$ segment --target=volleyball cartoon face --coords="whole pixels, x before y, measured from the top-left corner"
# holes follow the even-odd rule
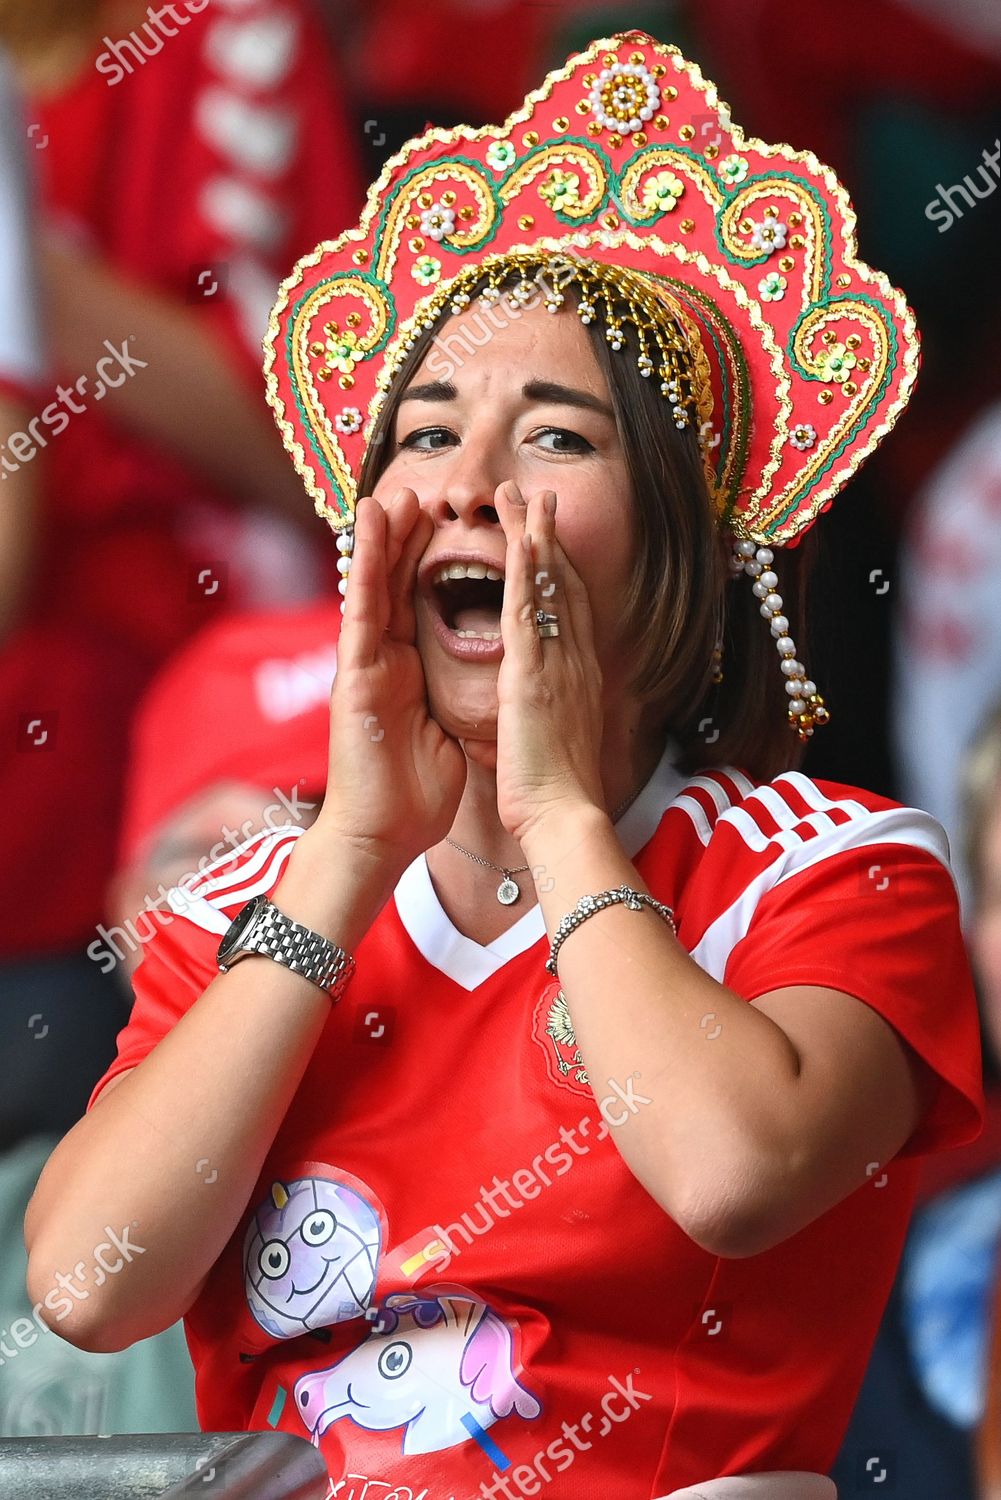
[[[275,1182],[267,1199],[259,1205],[248,1228],[244,1249],[246,1297],[254,1318],[267,1333],[279,1339],[293,1338],[331,1324],[361,1316],[372,1299],[381,1244],[380,1217],[365,1198],[348,1186],[311,1176],[286,1184]]]

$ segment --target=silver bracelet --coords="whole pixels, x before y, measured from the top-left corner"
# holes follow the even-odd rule
[[[595,895],[585,895],[579,899],[574,909],[562,918],[556,932],[545,968],[554,977],[557,973],[557,957],[560,947],[573,930],[594,913],[614,904],[624,903],[629,909],[639,911],[644,904],[653,908],[670,926],[673,932],[677,932],[673,911],[646,893],[639,892],[624,884],[617,888],[605,891]]]

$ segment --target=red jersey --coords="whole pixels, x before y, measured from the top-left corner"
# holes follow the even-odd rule
[[[544,972],[548,942],[538,904],[486,948],[458,932],[438,902],[423,855],[412,864],[359,946],[352,988],[332,1013],[235,1233],[186,1319],[202,1423],[213,1430],[278,1428],[313,1439],[329,1464],[331,1494],[451,1499],[544,1493],[556,1500],[636,1500],[725,1474],[786,1469],[827,1472],[846,1428],[901,1250],[922,1155],[973,1139],[983,1118],[978,1027],[942,830],[930,817],[873,796],[790,773],[757,788],[741,772],[716,770],[684,781],[666,756],[615,832],[653,894],[676,911],[681,942],[708,973],[748,1001],[783,986],[821,985],[852,993],[881,1013],[935,1071],[938,1091],[906,1147],[850,1196],[774,1249],[743,1259],[720,1258],[695,1245],[634,1179],[614,1144],[614,1126],[644,1106],[643,1079],[588,1080],[559,983]],[[299,831],[266,833],[170,898],[171,907],[136,976],[137,1004],[107,1079],[139,1063],[215,976],[215,949],[233,914],[280,879]]]

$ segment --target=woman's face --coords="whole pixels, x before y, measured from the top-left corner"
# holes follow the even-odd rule
[[[587,588],[594,624],[596,652],[606,685],[606,705],[620,689],[624,674],[621,649],[622,605],[631,569],[635,516],[627,471],[606,383],[585,330],[571,307],[552,314],[540,306],[514,311],[505,297],[490,314],[477,301],[445,323],[410,380],[387,438],[391,452],[373,493],[386,504],[400,487],[411,487],[436,526],[419,571],[416,598],[417,642],[424,666],[432,715],[454,737],[489,738],[496,734],[498,664],[503,647],[475,646],[485,657],[460,656],[452,634],[443,635],[441,622],[485,636],[499,631],[500,587],[474,583],[443,597],[430,581],[438,562],[468,555],[503,574],[507,540],[494,502],[497,486],[513,480],[526,500],[547,488],[557,494],[556,532],[562,547]],[[540,604],[548,582],[540,580]],[[559,593],[550,602],[558,611]]]

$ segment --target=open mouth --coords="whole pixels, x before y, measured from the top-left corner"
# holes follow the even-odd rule
[[[431,581],[431,600],[448,629],[463,638],[493,640],[501,639],[500,619],[503,599],[503,576],[499,571],[481,563],[458,564],[453,562],[436,571]]]

